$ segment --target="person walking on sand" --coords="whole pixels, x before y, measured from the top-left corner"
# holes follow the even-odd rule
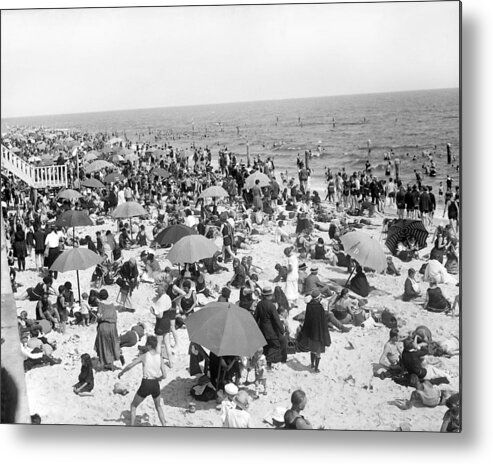
[[[119,380],[125,372],[142,363],[143,373],[141,384],[131,404],[131,416],[130,425],[134,427],[136,420],[136,412],[137,408],[144,400],[147,396],[151,395],[162,426],[166,425],[164,414],[161,404],[161,394],[159,381],[166,378],[166,372],[163,358],[157,350],[158,342],[155,336],[151,335],[147,337],[146,344],[147,352],[141,355],[131,363],[124,367],[122,371],[117,375]]]

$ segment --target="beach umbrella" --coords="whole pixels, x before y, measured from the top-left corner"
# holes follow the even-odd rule
[[[57,195],[57,198],[73,200],[72,199],[78,200],[77,199],[83,196],[81,193],[75,190],[71,189],[66,189],[62,191]]]
[[[145,216],[149,213],[139,203],[131,201],[128,201],[118,206],[117,206],[111,215],[115,218],[129,218],[130,226],[130,234],[132,238],[132,228],[131,217]]]
[[[219,186],[212,186],[202,191],[202,193],[198,196],[201,198],[217,198],[228,197],[229,195],[225,189],[223,187]]]
[[[145,153],[147,154],[152,153],[156,151],[156,148],[152,147],[149,148],[145,150],[147,151]]]
[[[255,184],[256,180],[260,181],[259,185],[260,187],[264,187],[270,185],[271,180],[270,179],[267,175],[257,171],[246,178],[244,187],[246,190],[250,190]]]
[[[134,151],[132,149],[125,147],[118,152],[123,156],[129,154],[134,154]]]
[[[213,240],[208,239],[201,235],[189,235],[182,238],[175,243],[167,255],[167,259],[174,264],[179,264],[194,263],[203,259],[212,257],[219,249]]]
[[[63,273],[76,270],[79,299],[80,302],[80,290],[79,271],[88,269],[102,262],[104,258],[98,254],[86,248],[75,247],[61,253],[56,259],[50,268],[50,270]]]
[[[76,141],[72,139],[73,140],[66,139],[64,143],[66,147],[71,148],[77,145],[79,145],[79,142]]]
[[[105,187],[103,183],[97,179],[93,178],[89,178],[82,181],[81,181],[80,185],[89,188],[103,188]]]
[[[359,231],[354,231],[346,234],[341,237],[341,241],[344,247],[344,251],[359,263],[363,267],[367,267],[379,272],[381,272],[386,269],[387,265],[386,257],[383,249],[379,242],[366,233]]]
[[[87,211],[83,210],[68,210],[63,213],[59,216],[55,222],[55,226],[69,228],[73,228],[73,237],[75,241],[75,227],[90,226],[94,225]]]
[[[102,170],[106,168],[115,167],[114,164],[104,160],[96,160],[87,166],[85,170],[87,173],[96,172]]]
[[[138,160],[139,158],[139,156],[137,154],[133,153],[128,153],[124,156],[124,160],[128,162],[134,162]]]
[[[124,157],[119,154],[115,154],[110,157],[110,161],[113,163],[116,163],[125,161]]]
[[[391,222],[388,229],[387,238],[385,244],[392,254],[396,253],[398,242],[404,242],[410,238],[414,238],[416,240],[416,244],[419,249],[425,248],[427,244],[426,245],[427,238],[429,234],[424,225],[421,221],[408,219],[399,219]]]
[[[106,146],[101,150],[103,154],[113,153],[117,151],[115,147],[110,146]]]
[[[186,325],[190,341],[205,347],[218,356],[243,356],[250,357],[259,349],[266,345],[266,341],[255,320],[248,311],[231,303],[221,302],[213,302],[206,305],[201,309],[187,318]]]
[[[161,157],[165,155],[167,153],[164,150],[160,149],[155,149],[153,153],[153,156],[156,157]]]
[[[121,174],[114,172],[105,176],[104,181],[107,184],[114,183],[120,181],[123,177]]]
[[[107,143],[110,145],[115,145],[113,144],[119,143],[123,141],[123,139],[117,137],[110,139]]]
[[[182,224],[176,224],[168,227],[159,232],[155,238],[155,242],[161,245],[169,245],[174,244],[184,237],[191,235],[196,235],[197,233],[194,229]]]
[[[152,175],[163,178],[165,179],[169,177],[170,175],[168,171],[162,168],[154,168],[151,172]]]
[[[149,213],[139,203],[132,201],[128,201],[116,207],[112,214],[112,217],[117,218],[128,218],[147,215]]]
[[[99,153],[95,151],[90,151],[83,156],[84,160],[87,162],[93,161],[99,158]]]

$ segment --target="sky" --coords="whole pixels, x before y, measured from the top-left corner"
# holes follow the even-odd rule
[[[1,11],[1,118],[10,117],[233,102],[454,87],[459,87],[459,2],[398,3],[224,6],[157,8],[39,10]]]

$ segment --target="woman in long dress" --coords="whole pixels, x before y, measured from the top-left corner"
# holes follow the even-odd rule
[[[98,322],[97,333],[94,348],[100,361],[102,362],[105,370],[115,370],[114,361],[120,359],[120,352],[119,337],[117,329],[117,312],[114,304],[104,302],[108,297],[108,292],[104,289],[99,292],[98,314],[97,316]]]
[[[255,185],[251,188],[253,199],[253,205],[256,209],[261,211],[263,210],[263,206],[262,201],[263,195],[261,189],[259,185],[260,181],[258,178],[255,182]]]
[[[283,251],[287,258],[287,262],[286,266],[288,271],[286,281],[285,290],[285,294],[291,307],[296,307],[297,303],[298,295],[298,259],[294,252],[292,247],[288,247]]]

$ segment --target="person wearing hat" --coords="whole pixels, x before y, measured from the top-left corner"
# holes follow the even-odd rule
[[[254,428],[250,415],[247,411],[249,406],[250,398],[247,392],[241,389],[234,398],[234,402],[235,406],[234,409],[226,409],[225,418],[223,422],[223,427],[232,428]]]
[[[315,373],[320,372],[319,367],[321,356],[325,351],[325,347],[330,346],[331,342],[326,315],[320,300],[322,295],[319,290],[316,289],[311,292],[311,300],[307,303],[304,322],[299,335],[299,343],[310,350],[311,366]]]
[[[289,302],[292,307],[296,307],[296,304],[298,296],[298,265],[299,267],[298,259],[294,252],[292,247],[288,247],[284,249],[284,253],[287,259],[286,266],[288,271],[286,279],[285,289],[285,293],[287,298]]]
[[[304,292],[305,296],[307,295],[311,295],[314,290],[318,290],[325,297],[331,296],[332,292],[329,285],[323,283],[318,276],[318,266],[312,266],[310,270],[310,274],[305,278]]]
[[[226,396],[224,400],[222,401],[220,406],[221,414],[221,420],[224,425],[224,421],[225,422],[228,410],[236,409],[236,404],[234,401],[234,397],[238,394],[239,390],[237,386],[233,383],[227,383],[224,388],[224,392]]]
[[[270,368],[272,364],[281,362],[281,341],[284,331],[284,327],[280,319],[275,305],[272,300],[273,298],[273,291],[271,287],[264,287],[262,290],[262,297],[256,308],[254,316],[257,323],[268,344],[263,347],[263,351],[267,361],[267,366]]]

